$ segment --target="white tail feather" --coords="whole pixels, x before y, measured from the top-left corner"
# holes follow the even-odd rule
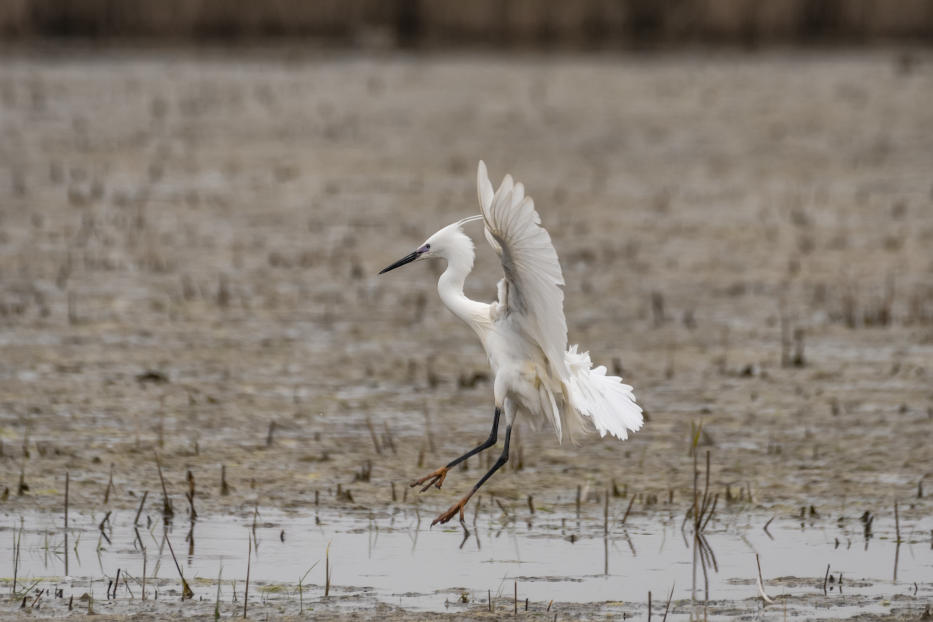
[[[566,352],[565,360],[569,373],[569,379],[565,383],[570,410],[589,418],[602,437],[608,433],[622,440],[627,439],[629,431],[634,432],[641,428],[644,421],[641,407],[636,403],[632,387],[623,383],[620,377],[606,375],[606,369],[603,365],[594,368],[588,352],[578,353],[576,344]]]
[[[542,412],[546,414],[546,418],[550,420],[555,429],[558,440],[562,438],[562,429],[560,413],[553,392],[543,383],[538,386],[541,413]]]

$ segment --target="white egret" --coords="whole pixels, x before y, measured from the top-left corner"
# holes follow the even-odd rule
[[[518,416],[540,417],[552,423],[559,442],[565,431],[572,436],[594,427],[603,437],[608,433],[622,440],[643,426],[643,417],[630,386],[622,383],[621,378],[607,375],[605,366],[594,367],[587,352],[579,352],[577,346],[567,347],[567,328],[563,308],[563,276],[556,252],[530,197],[525,195],[523,186],[507,175],[495,192],[481,160],[476,174],[481,214],[460,220],[432,234],[418,249],[382,270],[381,274],[418,260],[442,258],[448,263],[436,286],[441,299],[454,314],[468,324],[480,338],[494,376],[493,387],[495,406],[493,425],[488,439],[472,450],[410,485],[440,488],[450,468],[497,443],[500,415],[505,413],[506,431],[503,451],[493,466],[465,496],[431,523],[445,523],[459,512],[461,522],[466,503],[491,475],[508,461],[511,428]],[[462,287],[474,263],[474,244],[462,230],[463,224],[483,220],[486,239],[500,257],[505,276],[498,284],[498,301],[488,304],[465,297]]]

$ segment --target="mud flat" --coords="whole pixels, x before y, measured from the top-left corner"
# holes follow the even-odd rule
[[[45,589],[34,615],[61,615],[69,595],[93,594],[95,610],[117,616],[212,615],[221,555],[226,579],[243,583],[253,515],[261,520],[250,601],[256,613],[299,615],[297,581],[332,542],[335,593],[322,600],[320,564],[308,576],[312,606],[334,618],[375,611],[386,617],[495,616],[510,609],[514,580],[537,617],[601,617],[647,614],[647,589],[657,616],[673,584],[672,616],[692,613],[692,536],[680,527],[693,503],[693,438],[701,464],[710,452],[709,492],[720,497],[706,531],[721,570],[710,573],[710,606],[720,615],[779,615],[785,605],[808,617],[916,618],[930,602],[930,475],[933,462],[933,179],[933,56],[903,51],[627,56],[360,56],[275,49],[249,53],[200,50],[31,52],[7,49],[0,65],[0,481],[4,561],[21,527],[23,571]],[[597,439],[559,446],[550,432],[520,425],[511,468],[489,481],[471,537],[426,525],[482,473],[484,458],[449,476],[443,490],[414,495],[405,485],[485,436],[491,419],[491,390],[480,345],[436,300],[432,267],[423,264],[379,278],[375,273],[439,227],[475,210],[474,165],[483,157],[496,179],[508,170],[527,183],[565,266],[569,337],[632,383],[651,420],[626,444]],[[162,543],[164,500],[157,459],[174,512],[169,538],[197,597],[182,603],[176,568],[162,552],[159,601],[103,597],[116,568],[143,576],[133,523],[143,497],[140,536],[148,550]],[[476,230],[479,256],[467,293],[490,299],[500,272]],[[80,575],[37,559],[63,547],[65,475],[69,477],[70,549],[82,559]],[[198,514],[191,566],[185,566],[191,504]],[[753,551],[759,553],[769,605],[758,594]],[[224,616],[243,605],[223,583]],[[837,569],[843,574],[843,593],[827,589]],[[23,598],[10,599],[2,614],[16,617]],[[12,591],[13,563],[0,572]],[[488,612],[487,589],[501,609]]]

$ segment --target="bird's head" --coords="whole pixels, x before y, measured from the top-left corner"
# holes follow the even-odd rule
[[[456,259],[468,260],[471,268],[473,257],[473,241],[462,231],[461,226],[467,222],[480,219],[482,216],[473,216],[451,224],[441,229],[429,237],[414,251],[378,272],[382,274],[418,260],[437,258],[443,258],[449,262]]]

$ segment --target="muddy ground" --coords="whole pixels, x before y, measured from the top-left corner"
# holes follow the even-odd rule
[[[433,288],[440,266],[418,264],[382,277],[375,274],[443,225],[476,212],[475,165],[483,157],[495,181],[508,171],[525,182],[562,258],[570,339],[625,376],[649,415],[648,425],[624,444],[605,438],[558,446],[551,431],[520,427],[512,468],[492,479],[485,490],[514,512],[534,502],[573,513],[579,486],[584,511],[601,513],[603,491],[616,487],[613,503],[636,514],[684,512],[691,496],[690,426],[702,422],[701,452],[711,451],[711,490],[721,493],[720,508],[786,515],[811,507],[823,515],[891,514],[898,500],[903,521],[929,515],[933,448],[933,54],[900,50],[580,56],[568,55],[362,55],[332,52],[193,50],[82,50],[5,50],[0,65],[0,482],[3,513],[62,511],[66,471],[72,509],[134,510],[145,490],[154,516],[162,504],[156,453],[178,516],[185,513],[186,472],[194,476],[198,513],[248,515],[256,505],[303,514],[315,507],[376,510],[418,502],[425,515],[442,511],[480,475],[480,460],[416,500],[404,485],[486,437],[493,404],[484,354],[473,334],[442,306]],[[478,265],[466,289],[475,298],[492,299],[500,271],[477,228]],[[231,494],[220,494],[223,466]]]

